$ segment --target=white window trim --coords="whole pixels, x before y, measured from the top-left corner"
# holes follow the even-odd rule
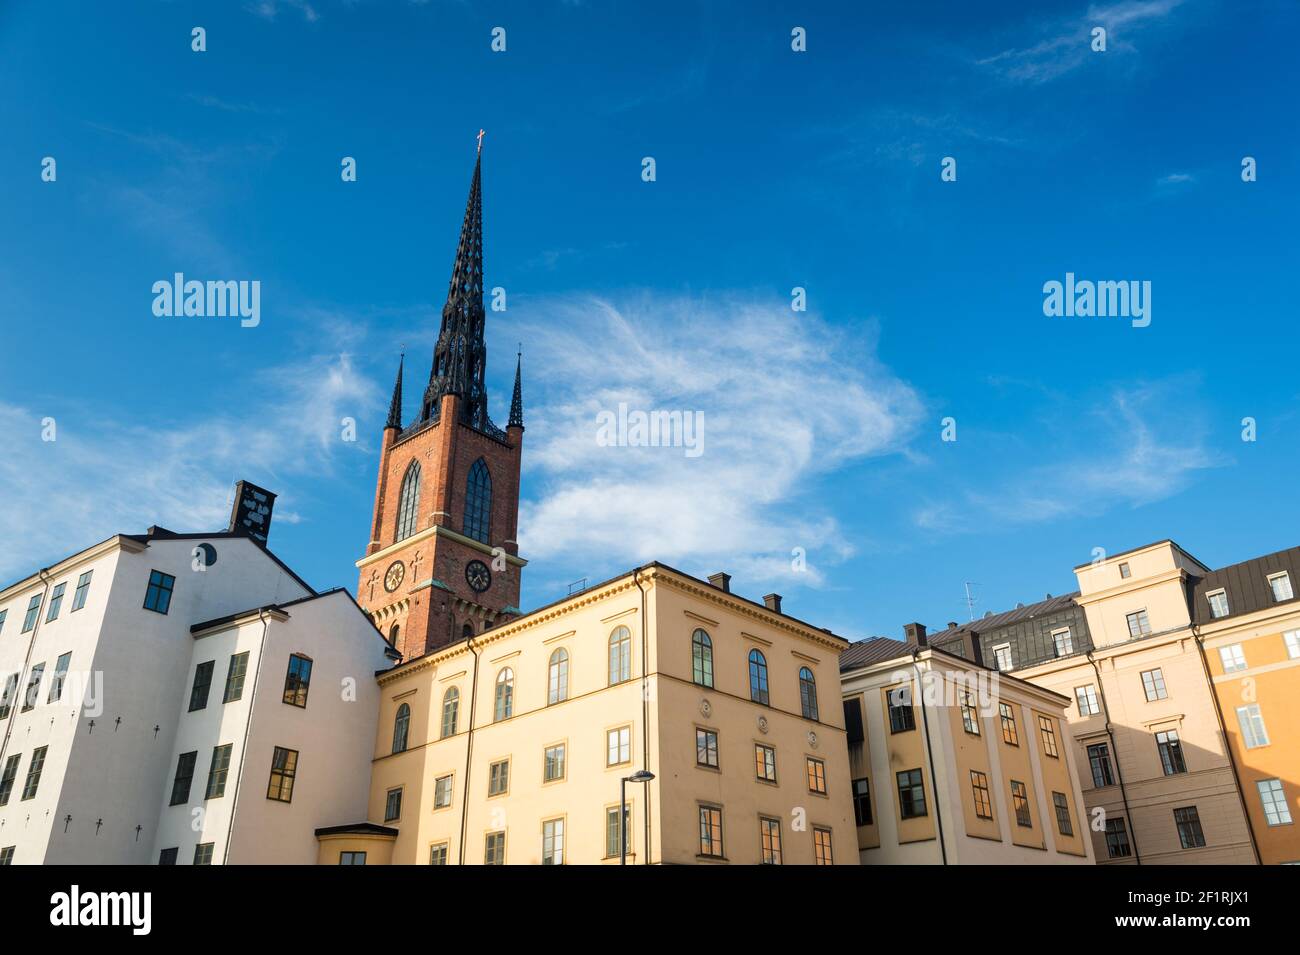
[[[1293,630],[1284,632],[1284,644],[1287,650],[1289,659],[1300,659],[1300,630]]]
[[[1235,708],[1243,738],[1243,743],[1247,749],[1259,748],[1270,745],[1266,725],[1259,704],[1255,703]],[[1259,725],[1259,734],[1255,730],[1254,721],[1257,717]],[[1253,715],[1245,711],[1256,710]],[[1248,740],[1247,736],[1253,738],[1253,744]],[[1249,733],[1246,731],[1249,725]]]
[[[1130,639],[1135,639],[1138,637],[1146,636],[1152,633],[1148,612],[1146,606],[1124,615],[1126,616],[1126,627],[1130,618],[1140,615],[1145,615],[1147,628],[1145,632],[1140,630],[1137,634],[1132,633],[1132,628],[1129,626],[1130,635]]]
[[[1225,673],[1240,672],[1249,668],[1241,643],[1234,643],[1219,647],[1221,664]],[[1240,664],[1235,658],[1240,655]],[[1236,654],[1231,652],[1237,650]]]
[[[1270,586],[1270,592],[1273,593],[1274,602],[1279,602],[1279,600],[1288,600],[1294,598],[1294,590],[1290,581],[1289,572],[1284,571],[1268,575],[1267,579]],[[1273,591],[1273,582],[1283,578],[1286,582],[1287,589],[1290,593],[1289,597],[1278,598]]]
[[[1054,644],[1054,649],[1057,649],[1058,637],[1063,634],[1067,635],[1069,639],[1069,647],[1068,654],[1074,654],[1073,636],[1071,627],[1067,626],[1050,631],[1051,636]]]
[[[1010,665],[1005,669],[1009,670],[1014,669],[1015,664],[1014,657],[1011,648],[1011,644],[1008,642],[991,647],[995,664],[999,664],[999,657],[1001,650],[1006,650]],[[995,666],[1001,672],[1005,672],[1000,665]]]
[[[1211,615],[1212,619],[1221,619],[1231,614],[1230,604],[1224,588],[1220,588],[1206,594],[1206,598],[1211,610]],[[1215,613],[1214,597],[1222,597],[1223,601],[1224,613],[1220,614]]]

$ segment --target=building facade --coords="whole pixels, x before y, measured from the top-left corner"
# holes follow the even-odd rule
[[[852,644],[840,661],[857,848],[863,864],[1091,864],[1094,859],[1078,776],[1077,755],[1068,744],[1064,696],[927,646],[924,626],[910,624],[907,643],[882,637]]]

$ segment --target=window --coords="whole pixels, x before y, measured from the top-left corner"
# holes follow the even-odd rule
[[[40,684],[43,676],[45,664],[41,663],[30,668],[29,679],[21,709],[22,713],[29,711],[35,707],[38,701]]]
[[[1005,703],[999,703],[999,710],[1003,741],[1009,745],[1015,746],[1019,745],[1014,711],[1010,705]]]
[[[833,858],[831,830],[823,828],[814,828],[814,848],[816,865],[833,865]]]
[[[19,673],[12,673],[7,677],[2,697],[0,697],[0,720],[7,719],[11,711],[14,700],[17,693],[17,689],[20,677]]]
[[[609,685],[614,685],[629,680],[631,676],[631,632],[626,626],[619,626],[610,634],[608,647],[609,659]]]
[[[1061,657],[1071,655],[1074,651],[1072,635],[1070,628],[1066,627],[1052,632],[1056,656]]]
[[[1294,595],[1288,572],[1282,572],[1268,576],[1268,580],[1275,602],[1279,602],[1293,599]]]
[[[703,629],[696,629],[692,636],[692,670],[693,682],[698,685],[713,688],[713,654],[711,638]]]
[[[1250,704],[1236,709],[1245,747],[1249,749],[1269,745],[1269,740],[1259,704]]]
[[[415,533],[418,519],[418,506],[421,472],[419,461],[412,461],[403,478],[400,491],[396,530],[394,542],[401,541]]]
[[[1294,630],[1283,633],[1285,644],[1289,658],[1294,659],[1300,658],[1300,631]]]
[[[152,570],[150,576],[143,608],[165,615],[168,611],[175,581],[175,577],[156,570]]]
[[[400,819],[402,806],[402,802],[403,790],[401,786],[387,791],[386,796],[384,819],[385,822],[391,822]]]
[[[756,778],[762,781],[776,783],[776,775],[775,751],[773,747],[763,744],[755,744]]]
[[[58,657],[47,701],[51,703],[58,702],[61,698],[68,671],[70,667],[71,652],[67,652]]]
[[[963,691],[961,697],[961,713],[964,730],[970,735],[980,736],[979,718],[973,695],[969,692]]]
[[[188,709],[192,712],[206,708],[215,661],[207,661],[197,665]]]
[[[1021,781],[1011,780],[1010,785],[1017,824],[1021,827],[1032,828],[1032,820],[1026,786]]]
[[[1247,669],[1247,665],[1242,646],[1238,644],[1233,644],[1219,649],[1223,669],[1225,673]]]
[[[276,746],[274,749],[267,794],[267,799],[291,803],[298,756],[298,751]]]
[[[1169,776],[1188,772],[1186,766],[1180,740],[1177,731],[1171,730],[1156,732],[1156,739],[1164,775]]]
[[[29,602],[21,631],[23,633],[27,633],[33,630],[37,621],[42,598],[42,594],[39,593],[32,596]]]
[[[459,689],[453,686],[446,691],[443,698],[440,737],[445,738],[455,735],[457,731],[459,696]]]
[[[193,865],[211,865],[212,863],[215,843],[201,843],[196,845],[193,860]]]
[[[1053,791],[1052,795],[1059,833],[1063,836],[1072,837],[1074,833],[1066,794]]]
[[[7,617],[7,608],[5,609],[0,609],[0,630],[2,632],[5,621]]]
[[[1100,711],[1096,688],[1092,685],[1075,687],[1076,702],[1081,716],[1097,715]]]
[[[815,721],[819,720],[819,712],[815,679],[811,669],[807,667],[801,667],[799,674],[799,683],[802,714],[804,718]]]
[[[483,458],[478,458],[469,470],[464,513],[463,532],[466,536],[483,543],[489,543],[492,491],[490,474]]]
[[[1151,630],[1146,610],[1144,609],[1126,615],[1127,622],[1130,636],[1134,638],[1145,635],[1150,634]]]
[[[17,845],[0,848],[0,866],[11,866]]]
[[[1119,571],[1122,579],[1127,579],[1131,577],[1131,570],[1130,565],[1126,562],[1119,563]]]
[[[205,796],[206,800],[223,796],[227,779],[232,748],[232,744],[225,744],[214,747]]]
[[[1174,809],[1174,817],[1180,841],[1181,847],[1185,849],[1204,847],[1206,843],[1196,807],[1192,806]]]
[[[769,706],[768,675],[766,659],[761,651],[753,649],[748,656],[749,670],[749,677],[751,700]]]
[[[1227,597],[1225,591],[1221,589],[1216,591],[1208,593],[1206,596],[1210,606],[1211,618],[1219,618],[1226,617],[1229,613],[1229,606]]]
[[[810,792],[825,795],[827,792],[826,783],[825,764],[823,760],[810,757],[806,758],[808,788]]]
[[[340,851],[339,865],[366,865],[367,852],[363,851]]]
[[[1043,748],[1046,755],[1053,758],[1059,758],[1059,754],[1055,732],[1055,727],[1051,717],[1040,715],[1038,719]]]
[[[407,750],[410,718],[410,706],[406,703],[401,703],[397,709],[395,717],[392,745],[392,754],[400,753]]]
[[[397,646],[400,636],[400,624],[394,623],[389,633],[388,640],[389,644],[395,647]]]
[[[901,686],[887,690],[887,696],[891,734],[915,730],[915,716],[910,700],[910,687]]]
[[[74,612],[84,607],[87,597],[93,571],[88,571],[80,575],[74,594],[70,612]]]
[[[66,582],[60,582],[53,589],[45,622],[49,623],[57,619],[66,588]]]
[[[993,816],[990,791],[986,774],[972,769],[970,773],[975,811],[978,818],[992,820]]]
[[[513,714],[513,670],[507,666],[500,671],[496,680],[494,698],[494,721],[500,721],[510,718]]]
[[[991,648],[993,649],[995,668],[1000,671],[1006,672],[1014,669],[1014,661],[1010,644],[1002,644]]]
[[[617,729],[607,731],[607,766],[614,766],[630,761],[630,727],[625,726]]]
[[[619,806],[606,807],[606,858],[612,858],[621,855],[622,838],[624,829],[631,830],[631,810],[630,805],[625,811],[623,818],[623,826],[619,822]]]
[[[774,818],[760,817],[761,864],[772,865],[781,865],[781,840],[780,821]]]
[[[488,833],[485,837],[485,846],[484,865],[504,865],[505,851],[505,831]]]
[[[1152,670],[1140,672],[1146,698],[1148,702],[1166,699],[1168,694],[1160,667]]]
[[[544,748],[544,782],[551,782],[565,779],[566,774],[566,746],[561,743]]]
[[[440,843],[430,846],[430,865],[437,866],[446,866],[448,863],[448,843]]]
[[[1283,785],[1280,779],[1258,780],[1257,785],[1268,826],[1275,826],[1293,823],[1288,803],[1284,793]]]
[[[197,760],[197,751],[180,754],[174,779],[169,805],[173,806],[185,804],[189,799],[193,777]]]
[[[474,632],[472,624],[467,621],[462,625],[461,638],[464,640],[468,640],[474,636]]]
[[[509,759],[492,762],[489,766],[489,776],[488,795],[493,796],[507,794],[509,787],[509,775],[510,763]]]
[[[231,656],[228,667],[227,675],[223,697],[223,704],[241,699],[246,674],[249,652],[245,651]]]
[[[436,778],[434,789],[433,809],[449,808],[452,804],[453,788],[453,777],[450,773]]]
[[[177,847],[166,848],[161,850],[159,858],[158,865],[163,866],[176,866],[179,851]]]
[[[564,819],[559,819],[543,821],[543,834],[542,865],[562,865],[564,861]]]
[[[716,769],[719,765],[718,750],[718,739],[716,731],[697,729],[696,733],[697,765]]]
[[[43,746],[34,749],[32,755],[21,799],[26,800],[34,798],[37,791],[48,746]]]
[[[10,755],[5,764],[3,773],[0,777],[0,806],[7,805],[10,799],[21,759],[21,754]]]
[[[284,703],[300,707],[306,707],[310,684],[313,662],[310,658],[296,653],[290,656],[284,687],[283,699]]]
[[[569,658],[568,651],[563,648],[558,648],[551,654],[548,667],[548,705],[553,705],[567,699],[568,695]]]
[[[703,856],[719,858],[723,857],[723,844],[722,811],[719,807],[699,806],[700,842],[699,854]]]
[[[1091,770],[1094,788],[1103,788],[1114,784],[1108,749],[1108,745],[1104,743],[1088,745],[1087,752]]]
[[[904,819],[927,816],[924,787],[920,768],[897,773],[897,784],[900,800],[900,815]]]

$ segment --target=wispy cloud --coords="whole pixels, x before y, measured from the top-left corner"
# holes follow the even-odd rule
[[[274,21],[285,8],[297,11],[306,22],[316,22],[319,18],[319,14],[313,5],[306,0],[254,0],[246,5],[245,9],[263,19]]]

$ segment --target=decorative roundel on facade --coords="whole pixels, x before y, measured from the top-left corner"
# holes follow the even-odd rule
[[[699,708],[700,712],[705,718],[709,717],[712,711],[712,706],[709,700],[707,699],[702,699]]]
[[[758,728],[764,734],[768,733],[769,729],[769,723],[766,716],[760,715],[757,722]]]
[[[391,592],[395,591],[403,581],[405,573],[405,568],[403,562],[399,560],[393,562],[388,568],[384,577],[384,586],[387,592]]]
[[[480,593],[487,590],[491,583],[491,575],[487,565],[480,561],[474,560],[466,564],[465,575],[468,584],[474,591]]]
[[[209,543],[204,542],[197,545],[194,549],[193,555],[195,559],[196,566],[209,567],[213,565],[217,562],[217,550]]]
[[[818,739],[816,733],[810,730],[807,734],[807,740],[810,747],[816,749],[818,745]]]

